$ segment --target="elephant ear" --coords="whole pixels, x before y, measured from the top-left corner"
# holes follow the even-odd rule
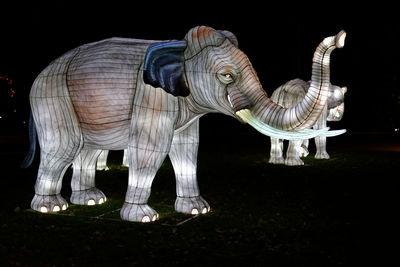
[[[231,42],[233,44],[237,47],[238,47],[238,41],[236,37],[232,32],[225,30],[218,30],[218,32],[228,38]]]
[[[148,48],[145,56],[143,76],[144,82],[154,87],[159,87],[163,89],[167,92],[175,96],[188,96],[190,92],[184,77],[184,51],[186,47],[186,41],[169,41],[167,42],[163,42],[151,44]]]

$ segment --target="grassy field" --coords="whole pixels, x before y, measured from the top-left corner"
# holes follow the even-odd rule
[[[111,152],[109,160],[110,171],[97,171],[97,186],[109,197],[105,204],[93,207],[70,205],[68,210],[57,215],[43,215],[30,210],[30,202],[33,196],[38,160],[29,169],[21,169],[17,167],[23,156],[25,143],[18,140],[2,143],[1,162],[0,265],[45,266],[172,265],[176,266],[192,264],[196,266],[228,264],[235,266],[360,266],[366,263],[373,263],[377,266],[399,266],[395,256],[399,249],[397,232],[398,226],[394,219],[398,213],[400,152],[390,142],[386,146],[374,145],[366,139],[356,144],[349,141],[346,146],[330,146],[331,160],[316,160],[311,156],[305,157],[305,166],[297,167],[280,166],[268,164],[268,140],[262,145],[247,144],[236,145],[234,150],[229,144],[216,143],[201,145],[198,162],[198,173],[201,192],[212,208],[211,213],[200,216],[189,216],[176,213],[173,208],[175,197],[175,184],[172,166],[167,158],[154,180],[150,205],[159,212],[160,219],[154,223],[146,224],[124,222],[119,219],[119,210],[123,203],[127,182],[127,169],[119,166],[123,152]],[[70,187],[71,169],[64,176],[62,195],[68,200],[71,193]]]

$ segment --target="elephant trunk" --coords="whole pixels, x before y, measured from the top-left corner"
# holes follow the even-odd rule
[[[257,94],[257,100],[252,99],[253,106],[250,111],[246,110],[237,111],[237,115],[247,122],[251,119],[253,124],[264,129],[271,129],[274,131],[298,131],[311,128],[315,124],[327,102],[330,84],[330,72],[329,68],[330,62],[330,54],[334,49],[343,47],[346,34],[343,30],[335,36],[327,37],[320,43],[315,52],[313,58],[311,83],[306,95],[298,104],[290,108],[285,108],[275,103],[264,94]]]

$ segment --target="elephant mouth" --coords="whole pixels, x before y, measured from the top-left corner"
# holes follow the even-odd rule
[[[227,99],[230,105],[234,112],[235,113],[243,109],[250,109],[252,105],[251,104],[247,97],[241,92],[238,90],[233,90],[232,88],[228,88],[227,93]]]

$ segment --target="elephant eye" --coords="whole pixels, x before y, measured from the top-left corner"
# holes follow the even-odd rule
[[[234,77],[232,73],[228,72],[223,72],[225,73],[220,73],[220,80],[224,83],[228,84],[234,81]]]

